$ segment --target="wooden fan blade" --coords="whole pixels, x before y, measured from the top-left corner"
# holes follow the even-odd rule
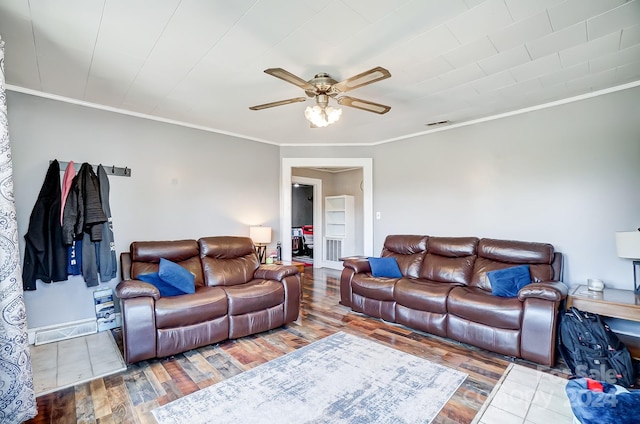
[[[347,96],[342,97],[337,99],[337,102],[341,105],[356,108],[367,111],[376,113],[381,114],[387,113],[392,107],[368,101]]]
[[[377,67],[359,74],[339,82],[333,85],[333,88],[341,92],[345,92],[382,80],[391,77],[390,72],[386,69],[381,67]]]
[[[298,97],[296,98],[295,98],[284,100],[268,103],[249,107],[249,109],[254,110],[260,110],[264,109],[283,105],[300,102],[304,102],[308,99],[304,97]]]
[[[316,87],[308,82],[293,74],[281,68],[271,68],[264,70],[264,72],[275,77],[295,85],[301,88],[306,91],[316,92]]]

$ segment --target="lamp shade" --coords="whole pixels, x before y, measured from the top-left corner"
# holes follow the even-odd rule
[[[271,227],[255,226],[250,228],[250,237],[255,244],[269,244],[271,241]]]
[[[621,258],[640,259],[640,231],[628,231],[626,232],[616,232],[616,242],[617,256]]]

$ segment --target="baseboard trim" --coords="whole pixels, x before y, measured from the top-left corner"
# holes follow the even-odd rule
[[[32,328],[27,330],[29,344],[39,345],[64,340],[96,333],[98,332],[98,324],[96,318],[91,318],[80,320],[40,327]],[[115,326],[120,326],[121,320],[120,313],[115,313]]]

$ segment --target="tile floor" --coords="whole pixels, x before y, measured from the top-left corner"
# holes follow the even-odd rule
[[[473,423],[486,424],[573,424],[573,414],[571,410],[569,400],[565,393],[565,386],[568,381],[564,378],[514,364],[510,364],[505,372],[502,383],[494,389],[489,398],[474,420]]]
[[[126,370],[126,365],[110,330],[89,335],[37,346],[31,344],[30,348],[35,391],[38,396],[121,371]]]

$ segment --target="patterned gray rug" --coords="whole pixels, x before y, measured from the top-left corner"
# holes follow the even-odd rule
[[[159,424],[182,423],[296,423],[379,423],[430,423],[465,379],[466,374],[364,339],[340,332],[221,382],[151,411]]]

